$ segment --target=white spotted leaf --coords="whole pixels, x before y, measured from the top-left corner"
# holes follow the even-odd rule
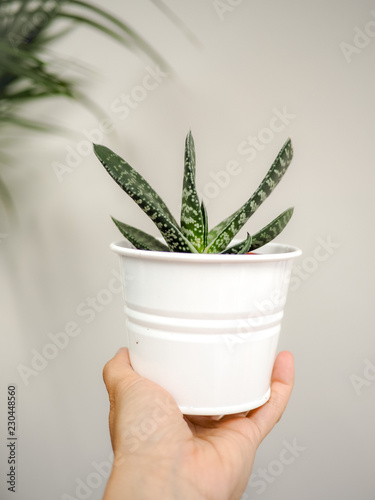
[[[199,199],[196,188],[196,164],[194,140],[189,130],[185,143],[184,172],[181,212],[181,231],[183,234],[199,252],[203,252],[205,247],[204,242],[204,223]]]
[[[247,232],[247,238],[243,241],[232,246],[220,253],[224,254],[245,254],[249,252],[252,245],[252,239],[251,235]]]
[[[289,208],[282,213],[263,228],[255,234],[254,234],[252,238],[252,242],[250,251],[252,251],[263,246],[271,241],[279,235],[283,230],[288,223],[291,218],[293,214],[294,208]]]
[[[170,250],[176,252],[188,253],[197,252],[194,246],[186,239],[173,216],[161,198],[141,175],[130,166],[127,162],[105,146],[99,145],[94,145],[94,151],[97,157],[110,175],[116,182],[138,205],[151,219],[155,224],[164,238]]]
[[[170,250],[168,247],[156,238],[151,235],[140,230],[134,227],[119,221],[113,217],[111,218],[123,236],[138,249],[154,251],[162,251],[169,252]]]
[[[246,203],[235,212],[212,229],[208,235],[208,245],[205,250],[206,253],[220,253],[225,249],[235,236],[263,202],[271,193],[278,184],[285,173],[293,157],[293,152],[291,140],[289,138],[285,143],[265,176],[256,190]]]

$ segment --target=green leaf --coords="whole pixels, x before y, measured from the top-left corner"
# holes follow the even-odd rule
[[[206,207],[203,200],[202,199],[201,208],[202,216],[203,220],[204,236],[204,241],[203,245],[204,249],[205,249],[207,245],[208,229],[208,215]]]
[[[14,204],[12,196],[7,186],[1,177],[0,178],[0,199],[3,203],[6,208],[11,211],[14,207]]]
[[[68,83],[47,71],[45,63],[39,58],[26,50],[18,49],[16,51],[7,44],[0,40],[0,52],[1,70],[9,72],[15,77],[27,78],[37,83],[45,85],[48,88],[57,89],[64,88],[69,88],[69,83]],[[11,84],[7,81],[7,85]]]
[[[251,247],[251,251],[263,246],[271,241],[280,234],[285,227],[288,223],[293,214],[294,208],[289,208],[282,213],[262,229],[254,235],[253,235]]]
[[[156,225],[163,236],[168,246],[172,251],[186,253],[197,253],[195,247],[185,238],[173,216],[161,198],[141,175],[137,172],[124,160],[108,148],[100,145],[94,145],[95,154],[107,171],[115,181],[138,205],[151,219]]]
[[[8,17],[7,22],[3,23],[2,35],[6,33],[11,36],[6,37],[11,41],[13,35],[17,43],[15,44],[11,42],[14,48],[20,43],[31,44],[39,35],[43,31],[55,20],[59,9],[61,1],[49,2],[46,0],[39,2],[31,2],[28,0],[22,0],[16,1],[14,0],[10,2],[10,11],[8,8]]]
[[[77,22],[81,24],[86,24],[91,27],[103,32],[105,34],[125,45],[130,44],[122,35],[100,23],[86,17],[80,15],[67,12],[60,12],[58,17],[65,18]]]
[[[245,254],[249,252],[252,245],[252,239],[251,235],[247,232],[247,238],[243,241],[232,246],[221,252],[223,254]]]
[[[83,0],[69,0],[69,4],[76,5],[93,12],[116,26],[127,35],[126,43],[133,46],[141,49],[151,59],[162,68],[169,69],[165,61],[154,48],[145,41],[143,37],[142,37],[127,24],[122,21],[117,17],[102,9],[96,5],[90,3]]]
[[[87,87],[84,94],[80,92],[76,75],[81,76],[83,70],[78,71],[72,60],[66,59],[66,68],[56,64],[57,58],[50,45],[57,38],[63,36],[78,25],[85,25],[107,35],[120,42],[134,53],[142,52],[162,69],[172,71],[165,61],[160,55],[145,39],[121,20],[121,16],[114,15],[89,0],[0,0],[0,96],[1,106],[0,126],[10,123],[30,127],[44,131],[45,125],[24,118],[23,105],[28,102],[34,102],[38,99],[54,96],[62,96],[66,98],[72,98],[77,102],[84,105],[98,116],[98,106],[87,98]],[[61,132],[61,126],[54,129]],[[104,112],[100,109],[100,119]],[[68,27],[64,28],[65,20]]]
[[[66,36],[76,29],[74,25],[71,26],[69,26],[65,27],[54,33],[48,34],[42,33],[34,43],[34,48],[38,48],[40,45],[43,50],[43,46],[47,46],[46,45],[56,41]]]
[[[204,229],[202,213],[200,203],[196,189],[195,181],[196,173],[195,163],[196,165],[194,141],[190,131],[186,137],[185,146],[185,158],[184,175],[182,196],[181,217],[181,231],[183,234],[199,252],[203,252],[204,248]]]
[[[169,220],[178,228],[178,224],[162,199],[143,177],[135,170],[122,158],[105,146],[94,144],[94,151],[97,157],[117,184],[147,213],[148,213],[152,207],[155,211],[162,213],[165,218]]]
[[[39,122],[27,119],[28,118],[19,117],[15,115],[8,116],[1,116],[1,122],[25,128],[25,129],[29,129],[34,131],[45,132],[51,131],[52,127],[55,127],[54,125],[49,123]],[[55,130],[59,130],[56,126]]]
[[[153,236],[146,233],[134,227],[121,222],[116,219],[112,217],[113,221],[124,237],[138,249],[145,250],[163,251],[168,252],[170,251],[168,247]]]
[[[270,168],[268,172],[254,193],[247,202],[234,213],[216,226],[209,232],[208,239],[209,245],[204,251],[208,253],[219,253],[224,250],[233,238],[269,195],[278,184],[286,171],[293,157],[293,151],[291,141],[289,138],[283,146]]]

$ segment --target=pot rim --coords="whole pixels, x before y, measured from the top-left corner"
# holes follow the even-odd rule
[[[131,243],[126,240],[110,243],[110,249],[120,255],[132,258],[141,258],[146,260],[163,261],[191,262],[214,263],[221,263],[236,262],[241,263],[273,261],[279,261],[293,259],[301,255],[302,253],[301,249],[291,245],[271,242],[256,250],[257,253],[252,255],[243,254],[239,255],[225,254],[182,253],[157,251],[141,250],[132,247]],[[232,243],[236,243],[235,239]]]

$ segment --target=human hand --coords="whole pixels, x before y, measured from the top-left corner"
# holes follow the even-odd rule
[[[213,417],[187,416],[182,414],[172,396],[161,387],[135,373],[131,366],[127,348],[122,348],[106,365],[103,372],[104,381],[108,391],[110,402],[109,424],[114,457],[114,463],[103,500],[236,500],[240,499],[249,480],[257,448],[281,417],[289,399],[294,384],[294,363],[292,354],[286,351],[280,353],[276,359],[272,375],[271,396],[266,404],[247,413],[223,416],[220,420]]]

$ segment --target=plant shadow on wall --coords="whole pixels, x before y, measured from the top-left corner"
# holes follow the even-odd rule
[[[13,127],[45,132],[58,129],[54,123],[47,123],[34,118],[28,118],[24,110],[28,103],[51,97],[61,97],[82,103],[97,115],[100,110],[87,96],[80,92],[78,81],[84,71],[66,58],[62,58],[51,52],[51,45],[57,40],[65,36],[78,25],[85,25],[121,43],[131,51],[139,53],[147,57],[160,67],[166,69],[167,65],[163,58],[132,28],[118,17],[88,1],[80,0],[0,0],[0,128],[2,136]],[[14,208],[11,194],[4,180],[3,170],[12,164],[11,155],[5,151],[10,139],[4,138],[0,143],[0,200],[10,214]],[[161,1],[150,0],[154,4],[191,40],[195,39],[188,29]],[[63,76],[63,70],[73,72],[74,76],[69,78]],[[17,143],[13,141],[13,148],[19,147]]]

